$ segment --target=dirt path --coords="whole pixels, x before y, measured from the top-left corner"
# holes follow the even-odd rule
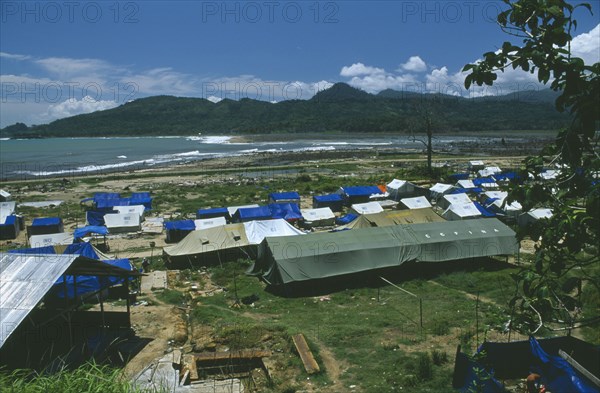
[[[319,347],[319,354],[326,372],[332,384],[326,389],[321,391],[333,393],[342,393],[348,390],[340,380],[344,367],[343,363],[336,359],[333,353],[322,341],[312,338]]]

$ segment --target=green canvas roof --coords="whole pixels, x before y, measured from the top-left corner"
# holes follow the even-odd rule
[[[355,229],[347,231],[328,233],[316,233],[298,237],[267,237],[260,246],[257,260],[248,274],[260,275],[270,285],[279,285],[294,282],[332,277],[387,267],[399,266],[408,261],[435,262],[498,255],[508,255],[519,251],[514,231],[496,219],[480,219],[475,220],[452,222],[440,222]]]

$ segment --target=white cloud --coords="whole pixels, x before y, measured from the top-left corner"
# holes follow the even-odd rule
[[[31,59],[31,56],[25,55],[16,54],[12,54],[4,52],[0,52],[0,58],[4,58],[7,59],[20,61],[27,60]]]
[[[403,64],[400,65],[400,69],[405,70],[403,71],[418,72],[423,72],[427,70],[427,66],[425,62],[418,56],[411,56],[407,62]]]
[[[385,73],[384,69],[369,66],[363,65],[365,64],[358,62],[360,63],[355,63],[350,66],[344,66],[340,72],[340,75],[344,77],[353,77],[363,75],[369,75],[380,74]]]
[[[130,87],[135,90],[135,94],[156,95],[191,95],[197,93],[199,89],[199,81],[191,75],[178,72],[169,67],[151,69],[137,74],[127,74],[119,76],[119,82]]]
[[[36,59],[34,62],[47,72],[61,79],[66,80],[76,79],[80,77],[87,77],[99,75],[104,75],[123,72],[124,68],[113,65],[103,60],[97,59],[91,59],[87,58],[81,59],[54,57]]]
[[[106,100],[96,100],[89,96],[87,96],[79,100],[72,98],[57,104],[53,104],[49,105],[47,112],[41,116],[45,118],[49,121],[61,118],[103,110],[110,109],[119,106],[118,102]]]
[[[574,56],[582,58],[587,65],[591,65],[600,62],[600,23],[588,33],[583,33],[573,38],[571,45],[571,51]]]

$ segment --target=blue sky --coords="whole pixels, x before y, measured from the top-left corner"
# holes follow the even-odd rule
[[[485,52],[496,49],[508,38],[493,21],[503,6],[499,1],[262,1],[185,1],[27,2],[2,0],[1,5],[0,44],[0,74],[1,90],[0,126],[21,122],[39,124],[63,117],[117,106],[132,99],[161,94],[207,98],[215,102],[223,98],[255,98],[270,101],[298,98],[306,99],[335,82],[345,82],[373,93],[389,88],[399,90],[432,91],[469,96],[511,93],[515,91],[539,88],[533,75],[520,72],[507,72],[493,88],[464,91],[460,70],[464,64],[477,60]],[[600,61],[600,1],[592,0],[594,15],[579,10],[574,52],[589,62]]]

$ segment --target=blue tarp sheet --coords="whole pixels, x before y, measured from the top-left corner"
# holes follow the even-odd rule
[[[269,199],[275,201],[275,202],[281,200],[300,200],[300,196],[298,192],[283,192],[279,193],[270,193],[269,195]]]
[[[477,188],[455,188],[450,194],[472,193],[474,193],[478,194],[483,192],[483,189],[479,187],[475,187]]]
[[[105,212],[87,211],[86,214],[86,219],[89,225],[92,226],[103,226],[105,225],[104,216],[106,214],[115,214],[118,212],[110,210],[112,211]]]
[[[486,342],[479,347],[478,352],[485,352],[484,362],[493,376],[500,379],[509,379],[524,378],[533,371],[542,377],[540,381],[551,392],[595,393],[599,392],[565,360],[558,355],[558,349],[562,349],[569,353],[569,347],[577,348],[581,355],[582,346],[593,347],[595,346],[570,337],[560,337],[540,340],[530,337],[529,341],[523,341],[508,343],[496,343]],[[486,368],[462,354],[455,367],[455,379],[454,384],[463,392],[468,392],[477,377],[473,370],[474,366],[482,369]],[[492,377],[485,385],[483,392],[487,393],[504,392],[500,383]],[[458,366],[462,368],[461,372],[456,373]],[[579,344],[575,343],[569,343],[576,340]],[[595,350],[597,355],[597,346]]]
[[[77,239],[85,237],[89,235],[90,234],[97,234],[104,235],[108,234],[108,229],[104,226],[93,225],[89,225],[84,227],[75,229],[74,232],[74,239]]]
[[[120,199],[103,199],[96,201],[96,209],[109,210],[113,210],[111,209],[115,206],[127,206],[131,205],[131,200],[128,198],[122,198]]]
[[[54,217],[50,218],[34,218],[32,224],[33,227],[38,226],[45,226],[60,225],[62,221],[61,218],[57,217]]]
[[[95,193],[93,199],[96,201],[104,199],[120,199],[120,194],[118,193],[109,193],[101,192],[99,193]]]
[[[151,196],[149,192],[135,192],[131,194],[131,198],[132,200],[145,199],[151,199]]]
[[[357,218],[359,216],[358,215],[351,213],[350,213],[343,216],[335,219],[336,224],[341,225],[347,224],[351,222]]]
[[[478,187],[486,183],[495,183],[495,180],[491,177],[483,177],[481,178],[476,178],[472,180],[473,184]]]
[[[13,215],[9,215],[11,216],[7,216],[4,223],[0,223],[0,225],[15,225],[15,224],[17,221],[17,216]]]
[[[187,230],[191,231],[195,230],[195,224],[193,220],[180,220],[178,221],[174,221],[166,222],[165,221],[164,226],[166,230]]]
[[[520,181],[521,177],[515,172],[504,172],[506,173],[494,174],[493,177],[496,181],[510,180],[508,181]]]
[[[337,202],[342,202],[343,200],[342,196],[338,194],[326,194],[328,195],[314,196],[313,197],[313,201],[318,203]]]
[[[480,212],[484,217],[496,217],[496,213],[495,213],[489,209],[481,205],[479,202],[475,201],[476,202],[473,202],[475,206]]]
[[[348,197],[357,197],[364,196],[362,197],[373,195],[379,195],[384,193],[376,186],[350,186],[348,187],[342,187],[344,194]]]
[[[142,205],[144,206],[146,211],[151,210],[152,210],[152,197],[151,197],[149,192],[137,192],[132,194],[130,198],[130,205]]]
[[[268,206],[258,206],[260,207],[244,208],[239,208],[235,214],[240,222],[244,222],[258,220],[264,220],[271,219],[272,215],[271,211]]]
[[[302,219],[302,215],[300,209],[297,204],[293,203],[280,203],[278,204],[269,204],[269,210],[270,208],[272,218],[276,219],[281,218],[285,219],[286,221],[290,221]]]
[[[469,178],[470,174],[468,173],[454,173],[456,174],[449,175],[449,178],[455,181],[455,182],[459,180],[466,180]]]
[[[94,249],[91,243],[87,242],[80,243],[75,243],[68,246],[62,254],[69,255],[80,255],[89,258],[99,260],[97,259],[101,259]]]
[[[196,215],[198,219],[205,219],[219,217],[224,217],[229,218],[229,212],[227,208],[225,207],[221,207],[223,208],[201,209],[198,210]]]
[[[7,251],[10,253],[17,254],[56,254],[55,250],[53,246],[46,246],[44,247],[29,248],[21,249],[17,249]]]

